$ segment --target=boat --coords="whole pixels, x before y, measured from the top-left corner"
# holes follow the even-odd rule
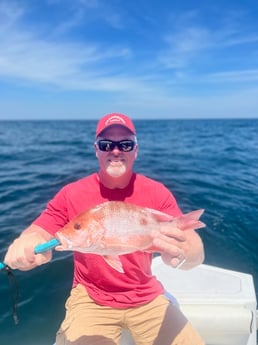
[[[257,345],[257,327],[258,323],[257,310],[257,304],[254,283],[252,275],[244,273],[209,265],[202,264],[188,271],[178,269],[174,269],[169,266],[164,264],[160,256],[153,258],[152,267],[152,272],[162,283],[166,291],[166,296],[171,299],[173,303],[179,307],[203,338],[206,345]],[[135,344],[129,332],[124,330],[121,337],[120,345],[135,345]],[[5,263],[0,263],[1,270],[5,267]],[[45,251],[45,243],[43,248],[38,249]]]
[[[253,278],[252,275],[218,267],[204,264],[187,271],[178,269],[174,269],[164,264],[160,256],[154,258],[152,265],[153,274],[161,281],[165,288],[167,297],[171,299],[173,303],[176,303],[203,338],[206,345],[257,345],[257,304]],[[128,331],[124,330],[121,337],[120,345],[136,345]]]
[[[153,273],[162,283],[166,289],[166,293],[174,302],[178,303],[179,307],[203,338],[207,345],[257,345],[257,304],[253,279],[252,275],[209,265],[203,264],[191,270],[186,271],[178,269],[174,269],[164,264],[160,256],[154,258],[152,266]],[[136,345],[128,332],[124,330],[121,341],[121,345]]]

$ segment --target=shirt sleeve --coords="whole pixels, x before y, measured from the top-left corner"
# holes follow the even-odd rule
[[[166,188],[163,184],[157,182],[156,187],[154,193],[157,205],[156,206],[160,211],[166,213],[175,217],[182,215],[182,212],[174,196],[171,191]]]
[[[66,190],[64,186],[56,195],[55,195],[53,199],[49,201],[46,208],[41,214],[41,215],[32,223],[41,227],[48,232],[53,235],[69,221],[68,217],[66,198]]]

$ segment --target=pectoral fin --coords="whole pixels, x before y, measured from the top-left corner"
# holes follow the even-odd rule
[[[121,273],[125,273],[124,272],[121,261],[119,257],[120,256],[103,256],[104,259],[107,263],[109,265],[114,269],[119,272]]]
[[[169,222],[175,219],[176,218],[170,215],[154,209],[147,208],[145,209],[149,211],[156,220],[156,221],[161,222]]]

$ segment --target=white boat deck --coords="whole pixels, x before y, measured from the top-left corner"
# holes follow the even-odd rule
[[[256,299],[253,280],[251,275],[206,265],[202,265],[189,271],[177,270],[163,264],[161,257],[156,257],[153,262],[153,272],[163,284],[167,291],[175,296],[179,304],[181,309],[199,332],[205,340],[207,345],[256,345],[257,316],[256,307]],[[135,345],[128,333],[125,333],[120,345]]]

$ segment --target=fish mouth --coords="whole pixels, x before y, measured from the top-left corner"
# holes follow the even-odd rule
[[[62,233],[58,232],[56,234],[57,239],[60,241],[60,248],[64,250],[71,250],[74,246],[74,240],[72,240],[63,235]]]
[[[69,238],[61,233],[62,232],[57,232],[55,237],[59,240],[60,244],[59,246],[58,244],[58,250],[63,251],[76,251],[82,253],[91,253],[100,254],[99,243],[93,244],[88,240],[83,241],[82,237],[75,237]]]
[[[92,245],[91,240],[88,238],[86,233],[82,232],[77,232],[75,236],[75,234],[70,235],[64,234],[63,235],[62,231],[56,233],[57,238],[60,242],[60,247],[59,245],[60,250],[70,250],[74,251],[87,252],[88,250]]]

